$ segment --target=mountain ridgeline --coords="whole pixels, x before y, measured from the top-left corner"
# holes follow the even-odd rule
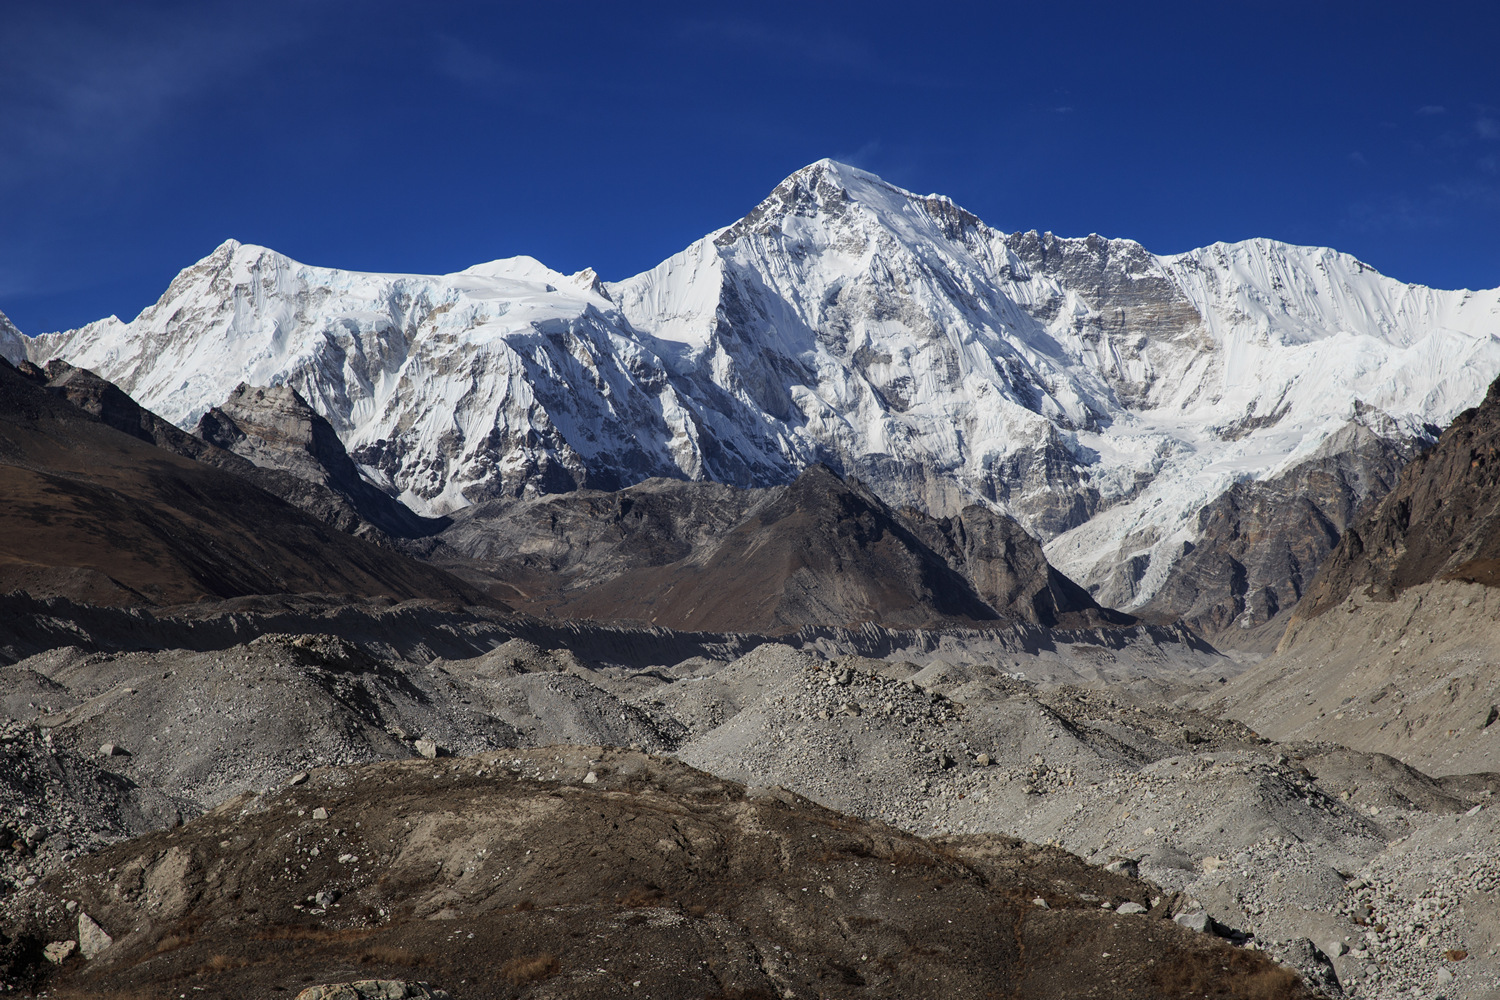
[[[244,386],[289,387],[327,422],[365,477],[427,519],[540,494],[617,490],[660,478],[760,489],[788,486],[814,464],[856,479],[891,508],[951,520],[977,504],[1012,517],[1044,546],[1049,561],[1103,604],[1161,619],[1185,620],[1220,642],[1266,643],[1286,618],[1344,525],[1384,494],[1401,462],[1482,393],[1500,369],[1500,290],[1448,292],[1397,282],[1336,251],[1254,240],[1161,257],[1128,240],[999,232],[944,197],[911,193],[855,168],[824,159],[792,174],[745,216],[641,274],[618,282],[556,272],[527,257],[498,260],[445,276],[357,273],[304,265],[265,248],[229,241],[175,279],[159,301],[128,323],[112,317],[63,333],[0,339],[0,351],[42,362],[55,358],[95,371],[177,426],[191,429]],[[421,535],[424,522],[393,523],[366,504],[360,517],[391,536]]]
[[[1012,520],[976,503],[950,519],[891,509],[858,481],[845,481],[823,465],[812,465],[787,486],[753,490],[657,478],[617,492],[579,491],[482,504],[456,513],[452,527],[413,549],[457,573],[476,566],[511,589],[500,591],[513,606],[559,617],[624,619],[681,629],[776,633],[811,624],[879,623],[900,629],[1022,621],[1054,628],[1132,624],[1133,618],[1101,607],[1083,590],[1049,565],[1038,543]]]
[[[0,590],[63,597],[98,605],[170,605],[251,595],[311,593],[345,595],[349,600],[420,598],[485,603],[483,593],[440,570],[340,531],[276,494],[284,486],[294,496],[307,496],[302,480],[266,476],[252,464],[185,433],[137,406],[114,386],[85,372],[54,364],[51,375],[29,364],[20,370],[0,360],[0,485],[7,500],[0,515]]]
[[[7,531],[8,577],[20,589],[94,603],[168,605],[201,598],[330,591],[361,599],[378,595],[470,599],[499,591],[520,608],[555,617],[638,621],[681,629],[776,633],[811,625],[969,626],[1014,622],[1075,627],[1133,624],[1131,617],[1105,610],[1048,564],[1039,544],[1011,519],[976,504],[951,520],[892,510],[866,489],[818,464],[785,487],[756,490],[659,479],[615,493],[580,491],[466,508],[452,518],[423,519],[361,478],[330,427],[290,389],[240,388],[200,419],[197,436],[168,423],[95,374],[54,360],[46,370],[0,362],[10,392],[12,425],[0,466],[14,481],[42,473],[58,510],[21,506],[11,516],[38,519],[45,529]],[[90,516],[101,501],[119,522],[109,542],[110,524]],[[11,483],[12,500],[26,500],[25,483]],[[104,458],[71,457],[79,448]]]

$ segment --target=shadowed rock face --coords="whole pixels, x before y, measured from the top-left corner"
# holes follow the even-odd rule
[[[789,486],[746,491],[715,484],[655,480],[611,494],[585,492],[478,506],[456,516],[454,525],[422,550],[438,561],[471,560],[522,589],[522,605],[568,617],[635,619],[682,629],[777,631],[813,624],[841,625],[871,621],[901,627],[1025,620],[1046,625],[1127,624],[1132,619],[1106,611],[1048,564],[1038,543],[1009,518],[973,505],[954,518],[934,519],[913,511],[895,512],[859,483],[843,480],[824,466],[813,466]]]
[[[214,996],[256,996],[309,983],[366,978],[421,978],[469,1000],[518,996],[793,997],[1201,997],[1305,997],[1294,975],[1249,952],[1152,916],[1105,913],[1079,894],[1150,904],[1154,886],[1085,865],[1071,855],[994,835],[928,841],[830,811],[779,788],[746,788],[669,760],[606,748],[561,746],[464,758],[323,769],[295,787],[235,799],[183,828],[130,841],[89,856],[44,885],[53,898],[75,900],[115,941],[93,961],[64,964],[45,985],[55,995],[105,998],[185,992],[189,983]],[[70,929],[60,904],[56,927],[40,928],[44,937]]]
[[[423,518],[363,479],[329,422],[316,412],[291,387],[252,387],[242,382],[221,406],[212,408],[201,417],[195,432],[202,439],[249,460],[260,468],[284,471],[308,482],[322,486],[346,502],[359,517],[391,537],[419,537],[435,533],[449,522],[446,518]]]
[[[1142,614],[1147,619],[1184,622],[1220,647],[1273,649],[1289,617],[1349,523],[1392,488],[1412,449],[1410,444],[1383,438],[1355,427],[1359,439],[1333,454],[1309,461],[1272,480],[1237,484],[1199,512],[1197,542],[1190,543]]]
[[[1133,617],[1100,607],[1088,593],[1049,564],[1039,544],[1015,520],[977,504],[966,507],[955,517],[936,519],[910,509],[900,512],[915,534],[965,579],[981,599],[1000,614],[1048,626],[1073,626],[1133,623]]]
[[[0,538],[0,589],[67,596],[98,604],[173,604],[215,597],[316,592],[374,596],[478,599],[478,594],[448,574],[331,529],[240,476],[154,445],[154,430],[212,461],[224,454],[165,426],[107,383],[60,369],[50,381],[34,366],[24,372],[0,362]]]
[[[1391,600],[1409,587],[1440,580],[1470,581],[1500,587],[1500,383],[1494,383],[1481,405],[1460,414],[1432,448],[1415,459],[1402,471],[1398,484],[1369,515],[1347,530],[1324,565],[1295,617],[1302,621],[1325,612],[1359,590],[1378,600]]]
[[[303,462],[284,457],[277,465],[277,456],[297,450],[287,441],[280,448],[251,434],[272,433],[271,424],[246,419],[248,434],[227,418],[214,421],[206,415],[197,435],[187,433],[143,407],[115,385],[86,369],[76,368],[59,359],[48,362],[45,371],[24,361],[21,369],[29,378],[109,427],[182,456],[232,473],[301,509],[332,528],[378,541],[428,534],[446,524],[446,519],[423,519],[363,480],[332,432],[317,436],[317,451],[302,450]],[[327,426],[321,417],[311,414],[312,421]]]

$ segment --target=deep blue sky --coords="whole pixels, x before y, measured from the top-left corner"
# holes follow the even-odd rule
[[[268,245],[308,263],[359,269],[441,272],[523,252],[565,272],[592,265],[610,280],[638,272],[747,211],[787,173],[824,155],[846,160],[912,189],[945,193],[998,228],[1131,237],[1162,253],[1255,236],[1340,247],[1399,279],[1447,287],[1500,286],[1500,14],[1491,3],[862,3],[484,3],[293,0],[98,3],[8,1],[0,22],[0,307],[28,334],[69,327],[114,312],[128,319],[156,298],[174,275],[228,237]]]

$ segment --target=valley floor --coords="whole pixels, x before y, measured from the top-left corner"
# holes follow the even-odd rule
[[[97,867],[92,850],[209,812],[221,823],[323,767],[357,780],[379,762],[434,758],[455,774],[532,746],[609,746],[668,756],[763,796],[799,796],[859,821],[945,843],[1000,835],[1053,846],[1128,880],[1139,873],[1141,905],[1290,964],[1331,996],[1481,998],[1500,995],[1496,951],[1500,774],[1426,774],[1393,757],[1327,741],[1336,733],[1306,726],[1278,741],[1220,714],[1265,664],[1236,677],[1231,660],[1144,629],[1056,634],[1020,627],[1006,634],[811,630],[778,640],[580,627],[571,637],[554,627],[403,606],[359,615],[306,614],[303,635],[286,630],[297,614],[240,615],[248,640],[199,649],[111,651],[59,646],[0,669],[0,709],[12,720],[0,734],[0,800],[6,820],[0,902],[13,926],[78,919],[58,906],[81,899],[77,874]],[[1130,894],[1074,887],[1067,905],[1117,909]],[[558,751],[569,760],[582,754],[572,788],[607,751]],[[115,937],[132,918],[114,910],[93,913]],[[200,639],[225,620],[199,614]],[[58,973],[88,978],[75,956]]]

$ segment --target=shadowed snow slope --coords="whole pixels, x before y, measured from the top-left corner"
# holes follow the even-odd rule
[[[1345,254],[1260,240],[1157,257],[1132,241],[998,232],[943,197],[916,195],[828,159],[793,173],[747,216],[643,274],[603,284],[590,270],[568,277],[522,256],[443,276],[365,274],[305,266],[264,248],[229,242],[176,278],[160,301],[129,323],[112,318],[26,343],[33,360],[59,356],[97,371],[167,418],[188,427],[241,383],[292,386],[330,422],[367,473],[428,515],[527,490],[613,489],[659,475],[758,487],[785,483],[818,460],[864,481],[888,503],[948,516],[978,499],[999,506],[1048,543],[1049,558],[1106,604],[1137,608],[1150,600],[1205,531],[1199,511],[1235,484],[1278,477],[1352,437],[1350,424],[1391,442],[1422,438],[1479,398],[1500,367],[1500,292],[1440,291],[1390,280]],[[1229,616],[1249,607],[1258,578],[1231,584]]]

